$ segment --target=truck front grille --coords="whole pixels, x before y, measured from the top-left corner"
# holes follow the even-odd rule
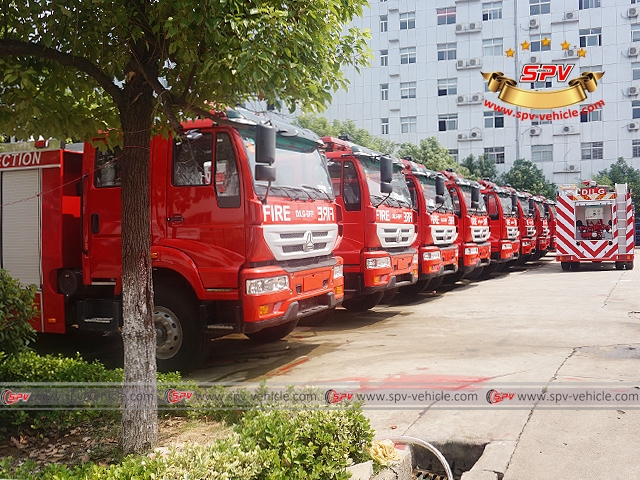
[[[377,224],[377,232],[382,248],[405,247],[411,246],[415,238],[415,228],[413,224],[408,225],[406,224],[392,224],[387,223],[383,224]]]
[[[436,226],[432,225],[431,227],[432,237],[435,245],[448,245],[454,243],[458,235],[455,226]]]
[[[511,226],[507,227],[507,238],[512,241],[517,239],[519,236],[519,228],[514,226]]]
[[[329,255],[332,251],[337,239],[338,233],[338,226],[334,224],[278,224],[276,225],[263,225],[263,232],[265,240],[276,260],[281,261],[306,258],[310,256],[320,256]]]
[[[489,237],[490,233],[490,228],[487,226],[471,226],[472,239],[474,243],[482,243],[486,241]]]

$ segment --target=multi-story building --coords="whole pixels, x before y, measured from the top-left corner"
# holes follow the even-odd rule
[[[484,154],[497,162],[499,172],[507,170],[516,158],[526,158],[541,167],[548,179],[557,183],[571,183],[604,169],[621,156],[637,169],[640,165],[640,0],[595,0],[371,0],[370,6],[353,24],[371,31],[370,46],[374,56],[371,66],[358,73],[351,67],[344,72],[351,83],[348,91],[339,91],[325,115],[330,119],[351,120],[371,133],[392,141],[417,143],[428,136],[436,136],[457,160]],[[515,118],[516,112],[553,113],[516,107],[498,100],[498,93],[489,92],[481,72],[499,71],[518,82],[519,89],[550,91],[569,87],[556,78],[530,83],[519,82],[524,64],[576,65],[568,78],[572,79],[587,71],[605,71],[597,89],[582,102],[573,106],[553,109],[556,113],[593,106],[584,113],[567,119],[521,120]],[[485,101],[513,109],[513,116],[495,111]]]

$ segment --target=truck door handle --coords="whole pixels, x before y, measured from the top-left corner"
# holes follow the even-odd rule
[[[184,221],[184,217],[180,214],[175,214],[168,218],[167,217],[167,222],[173,222],[177,223],[182,222]]]
[[[95,213],[92,213],[90,217],[90,225],[91,233],[94,234],[98,234],[100,231],[100,218],[99,214]]]

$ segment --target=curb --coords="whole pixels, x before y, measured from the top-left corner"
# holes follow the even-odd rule
[[[470,470],[462,474],[461,480],[501,480],[505,473],[509,462],[516,447],[516,441],[495,441],[486,445],[482,455]]]
[[[363,463],[347,467],[346,471],[351,474],[350,480],[412,480],[413,462],[413,456],[410,446],[398,445],[396,451],[401,459],[393,462],[377,474],[373,474],[373,463],[371,460]]]

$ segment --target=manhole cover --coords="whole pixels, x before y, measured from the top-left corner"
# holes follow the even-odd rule
[[[418,480],[447,480],[447,476],[438,474],[424,470],[417,469],[413,471],[413,479]]]

